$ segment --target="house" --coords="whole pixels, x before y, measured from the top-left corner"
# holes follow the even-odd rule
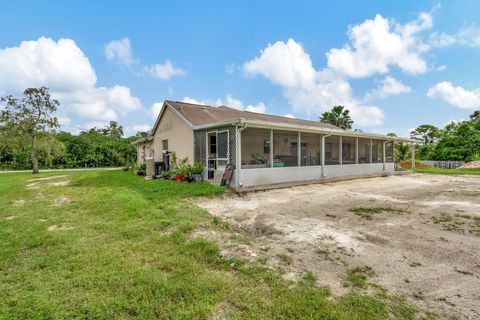
[[[293,183],[342,177],[380,175],[394,171],[394,142],[415,142],[409,139],[344,130],[331,124],[237,110],[226,106],[215,107],[174,101],[165,101],[149,137],[137,140],[138,161],[142,162],[149,157],[158,162],[162,161],[165,151],[175,151],[178,158],[188,157],[190,163],[203,162],[206,168],[203,178],[211,179],[222,175],[228,163],[233,164],[235,169],[231,185],[234,189],[244,190],[278,184]]]

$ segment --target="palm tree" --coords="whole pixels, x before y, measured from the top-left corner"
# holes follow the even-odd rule
[[[349,114],[349,110],[344,107],[345,106],[334,106],[331,111],[324,112],[319,118],[320,122],[332,124],[341,128],[347,130],[351,129],[353,122]]]

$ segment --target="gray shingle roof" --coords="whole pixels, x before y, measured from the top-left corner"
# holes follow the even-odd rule
[[[212,124],[220,122],[242,118],[249,120],[254,120],[277,123],[305,126],[312,126],[324,129],[330,129],[343,130],[338,127],[331,124],[299,119],[294,119],[286,117],[271,115],[239,110],[225,106],[216,107],[175,101],[165,101],[170,105],[188,121],[194,126]]]

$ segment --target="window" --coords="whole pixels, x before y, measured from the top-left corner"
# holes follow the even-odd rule
[[[339,136],[330,136],[325,138],[325,164],[328,165],[337,165],[340,163],[339,160],[340,153],[339,144]]]
[[[162,140],[162,147],[163,151],[168,151],[168,139],[164,139],[166,140]]]
[[[217,139],[216,132],[212,132],[214,133],[208,133],[208,140],[209,146],[208,150],[209,158],[212,159],[216,159],[217,147]]]
[[[342,164],[355,164],[355,156],[356,150],[355,152],[356,139],[351,137],[342,137]]]
[[[366,139],[360,138],[358,140],[358,159],[359,163],[370,163],[370,139]]]
[[[317,134],[301,133],[301,166],[310,166],[321,165],[321,136]]]
[[[382,163],[383,161],[383,145],[382,141],[376,140],[372,140],[372,163]]]
[[[394,145],[393,141],[389,141],[391,142],[386,142],[385,149],[386,162],[389,163],[393,163],[394,161]]]
[[[289,167],[298,165],[298,132],[281,131],[273,130],[273,167]]]
[[[241,140],[241,157],[242,169],[257,168],[261,168],[270,167],[270,130],[265,129],[248,128],[242,131]]]

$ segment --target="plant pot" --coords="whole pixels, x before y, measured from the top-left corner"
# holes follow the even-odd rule
[[[180,175],[176,175],[175,179],[177,183],[178,182],[184,182],[184,176]]]
[[[199,182],[203,181],[203,175],[201,174],[194,174],[194,180],[195,182]]]
[[[186,181],[190,183],[195,181],[193,177],[189,177],[185,179],[188,180]]]

